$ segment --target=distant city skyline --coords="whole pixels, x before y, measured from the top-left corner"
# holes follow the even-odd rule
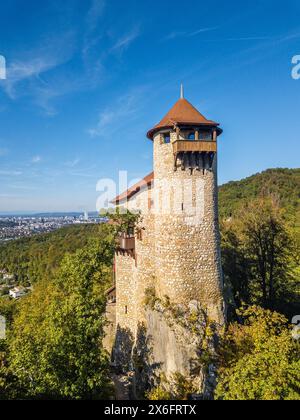
[[[6,64],[6,79],[0,81],[0,214],[18,214],[44,212],[94,212],[99,194],[96,190],[98,180],[104,178],[118,179],[118,171],[127,170],[130,181],[142,178],[152,171],[152,143],[146,137],[146,132],[162,118],[180,96],[180,84],[184,83],[186,97],[208,118],[218,121],[225,132],[219,139],[219,184],[241,179],[269,168],[284,167],[299,168],[300,144],[298,138],[299,131],[300,79],[292,78],[293,57],[300,55],[300,4],[298,0],[286,2],[266,0],[262,2],[213,0],[209,2],[190,0],[182,7],[181,0],[162,0],[157,8],[152,1],[122,0],[54,0],[41,2],[13,0],[1,4],[0,53]]]

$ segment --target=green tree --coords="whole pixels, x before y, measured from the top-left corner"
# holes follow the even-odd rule
[[[29,281],[32,285],[42,280],[46,278],[50,279],[55,278],[56,272],[59,268],[60,264],[66,253],[72,253],[87,246],[90,239],[95,239],[106,235],[107,225],[72,225],[47,234],[41,234],[28,238],[24,238],[6,243],[0,245],[0,269],[4,269],[16,275],[19,284],[25,284]]]
[[[85,249],[79,251],[75,254],[66,256],[57,275],[57,279],[52,282],[41,282],[30,296],[20,303],[18,313],[14,320],[12,333],[9,338],[9,356],[10,370],[16,375],[21,386],[26,390],[25,397],[32,398],[93,399],[108,397],[110,389],[108,357],[102,346],[105,321],[104,315],[105,305],[104,290],[110,282],[113,251],[112,238],[108,235],[106,239],[95,241]]]
[[[232,290],[234,301],[238,308],[242,302],[250,304],[258,304],[264,307],[282,311],[288,314],[290,304],[297,301],[297,287],[299,287],[299,277],[295,269],[297,249],[294,244],[293,238],[285,221],[283,213],[274,200],[270,199],[258,199],[249,203],[233,218],[222,223],[223,264],[226,282]]]
[[[244,250],[240,235],[239,225],[237,224],[235,220],[230,220],[221,223],[222,253],[222,264],[224,276],[225,292],[230,311],[235,311],[235,309],[241,306],[243,302],[249,303],[251,302],[250,279],[250,262]]]
[[[291,250],[291,243],[290,238],[279,208],[272,200],[256,200],[244,210],[242,217],[244,221],[243,231],[242,231],[246,253],[251,261],[252,274],[252,278],[257,280],[257,288],[260,295],[263,306],[267,308],[274,308],[276,301],[282,292],[282,287],[289,275],[288,264],[289,254]]]
[[[140,212],[132,212],[126,209],[121,207],[116,207],[118,208],[108,210],[108,211],[104,210],[99,213],[108,218],[111,226],[113,226],[114,231],[116,236],[120,234],[133,234],[136,226],[139,221],[141,217]]]
[[[233,400],[287,400],[300,399],[300,343],[294,340],[291,333],[291,329],[287,326],[287,320],[283,315],[254,306],[247,309],[243,309],[240,314],[244,318],[245,325],[231,324],[224,338],[219,351],[219,379],[216,394],[216,399]]]

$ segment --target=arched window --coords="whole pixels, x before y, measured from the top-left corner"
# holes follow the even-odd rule
[[[195,140],[195,132],[191,132],[188,136],[188,140]]]
[[[171,140],[170,133],[166,133],[165,135],[164,133],[164,142],[165,144],[169,144]]]

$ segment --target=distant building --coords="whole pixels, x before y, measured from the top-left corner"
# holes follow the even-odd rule
[[[87,221],[89,220],[89,215],[87,211],[85,211],[84,214],[84,220]]]

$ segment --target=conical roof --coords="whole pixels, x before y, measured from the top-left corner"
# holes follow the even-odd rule
[[[154,134],[161,129],[170,128],[174,127],[174,125],[184,125],[199,126],[204,125],[217,127],[219,124],[211,120],[206,119],[191,103],[184,98],[180,98],[175,104],[172,108],[160,122],[152,129],[147,134],[150,139],[153,139]]]

